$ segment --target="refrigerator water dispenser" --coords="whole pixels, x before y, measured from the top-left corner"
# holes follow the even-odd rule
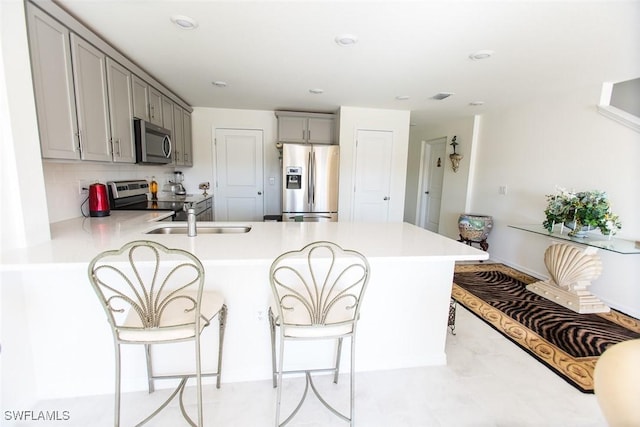
[[[301,189],[301,185],[302,167],[286,167],[286,189]]]

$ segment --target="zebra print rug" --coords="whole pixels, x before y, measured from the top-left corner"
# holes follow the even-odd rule
[[[477,316],[533,356],[582,392],[593,393],[593,373],[597,359],[609,346],[619,342],[640,337],[640,321],[614,310],[609,313],[591,314],[578,314],[527,290],[525,285],[540,280],[502,264],[479,264],[475,265],[458,265],[455,269],[452,297]]]

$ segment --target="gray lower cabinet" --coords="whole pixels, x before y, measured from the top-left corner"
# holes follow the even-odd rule
[[[197,221],[214,221],[213,210],[213,199],[214,198],[210,197],[196,204],[197,218],[196,216]]]
[[[132,73],[124,67],[108,57],[106,62],[107,68],[109,108],[111,139],[113,155],[113,161],[119,163],[135,163],[136,159],[133,131],[133,123],[132,118],[133,114],[131,89]]]
[[[31,60],[38,124],[40,134],[42,157],[53,159],[80,159],[80,148],[77,135],[78,130],[76,109],[73,84],[73,75],[71,59],[70,33],[67,28],[31,4],[27,2],[27,11]]]
[[[78,36],[71,34],[71,46],[75,93],[81,151],[81,159],[86,160],[111,161],[111,152],[106,71],[106,55]]]
[[[193,208],[195,209],[196,217],[196,221],[214,221],[213,200],[212,196],[207,196],[206,198],[200,201],[193,204]],[[187,221],[187,214],[184,210],[180,210],[175,213],[174,221]]]

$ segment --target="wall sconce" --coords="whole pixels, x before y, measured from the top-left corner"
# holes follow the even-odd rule
[[[452,167],[454,172],[458,172],[459,164],[460,160],[464,157],[460,154],[456,153],[456,146],[459,145],[456,140],[458,136],[454,136],[452,139],[452,143],[449,145],[453,146],[453,153],[449,156],[452,163]]]

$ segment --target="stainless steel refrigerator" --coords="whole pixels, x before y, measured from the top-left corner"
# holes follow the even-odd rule
[[[338,213],[339,145],[318,145],[285,143],[282,148],[283,170],[283,221],[299,221],[308,222],[337,221]]]

